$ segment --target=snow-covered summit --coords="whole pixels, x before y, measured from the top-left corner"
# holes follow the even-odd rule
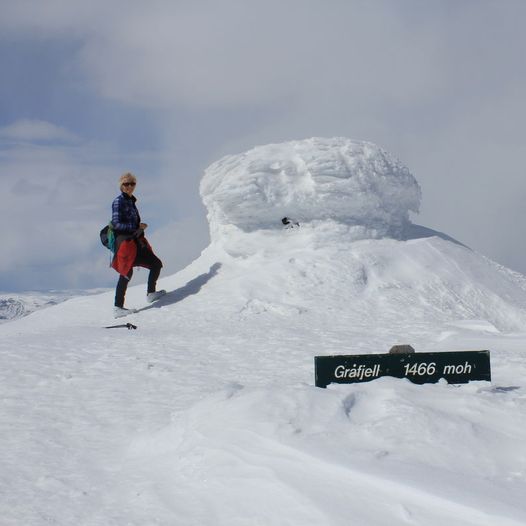
[[[140,309],[126,319],[139,329],[110,328],[114,292],[75,298],[0,326],[0,428],[0,516],[5,524],[176,524],[208,526],[301,524],[311,526],[359,524],[370,526],[390,525],[519,526],[526,524],[526,278],[435,232],[408,222],[408,211],[417,208],[420,192],[411,174],[373,146],[339,139],[313,140],[265,147],[220,161],[208,169],[202,187],[215,239],[199,258],[175,275],[162,277],[158,285],[168,291],[158,303],[146,304],[144,284],[131,283],[125,305]],[[384,353],[395,343],[410,343],[418,351],[491,350],[492,383],[418,385],[388,377],[363,384],[314,388],[314,355]],[[301,220],[301,228],[284,229],[279,221],[284,214]],[[275,151],[290,170],[278,171]],[[396,225],[405,227],[401,236],[391,234]],[[336,143],[347,153],[337,160]]]
[[[246,232],[262,229],[281,228],[281,217],[291,217],[301,222],[315,222],[329,220],[367,229],[371,235],[395,235],[409,221],[409,211],[418,212],[421,195],[419,185],[406,166],[373,143],[340,138],[312,138],[304,140],[259,146],[241,154],[227,156],[212,164],[206,171],[201,183],[200,193],[207,208],[212,240],[216,240],[224,236],[225,228],[234,226]]]

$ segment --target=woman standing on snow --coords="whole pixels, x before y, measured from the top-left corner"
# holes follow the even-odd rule
[[[121,193],[112,203],[112,225],[115,237],[115,255],[112,262],[112,266],[120,275],[116,288],[114,308],[114,317],[118,318],[137,311],[124,308],[124,300],[128,284],[133,274],[133,266],[140,266],[150,269],[148,280],[147,291],[147,301],[151,303],[165,294],[166,290],[156,291],[156,283],[162,267],[162,262],[154,253],[144,235],[144,231],[148,225],[142,222],[136,204],[136,199],[133,195],[137,181],[135,176],[128,172],[121,176],[119,180]]]

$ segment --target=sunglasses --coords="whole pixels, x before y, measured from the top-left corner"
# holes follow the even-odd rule
[[[126,182],[121,184],[126,187],[131,186],[136,186],[136,183],[134,182]]]

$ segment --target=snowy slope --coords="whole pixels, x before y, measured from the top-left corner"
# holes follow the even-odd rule
[[[397,225],[398,237],[374,236],[368,214],[357,218],[302,218],[301,228],[242,228],[242,224],[221,223],[211,245],[186,269],[159,282],[169,293],[157,304],[145,305],[143,285],[129,289],[126,304],[143,308],[128,320],[140,326],[137,331],[101,328],[111,320],[112,293],[77,298],[0,326],[0,516],[4,525],[76,524],[89,525],[407,525],[526,525],[526,330],[526,279],[443,236],[418,237],[406,218]],[[491,349],[493,382],[454,386],[443,383],[420,386],[387,377],[366,384],[314,388],[313,356],[320,354],[385,352],[395,343],[410,343],[419,351]],[[211,223],[225,216],[211,212]],[[270,219],[258,213],[258,222]]]

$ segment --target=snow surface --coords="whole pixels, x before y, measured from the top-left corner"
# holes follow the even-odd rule
[[[200,525],[315,525],[524,526],[526,518],[526,278],[442,236],[417,237],[418,227],[406,238],[357,238],[355,224],[334,217],[309,221],[294,229],[247,229],[228,224],[196,261],[180,272],[159,282],[169,293],[156,304],[146,305],[144,285],[129,288],[127,304],[142,309],[125,320],[139,325],[137,331],[101,328],[111,323],[112,293],[76,298],[0,326],[0,515],[2,525]],[[387,352],[396,343],[410,343],[419,351],[490,349],[493,383],[413,385],[408,381],[385,377],[368,383],[314,388],[313,356],[318,355]]]

